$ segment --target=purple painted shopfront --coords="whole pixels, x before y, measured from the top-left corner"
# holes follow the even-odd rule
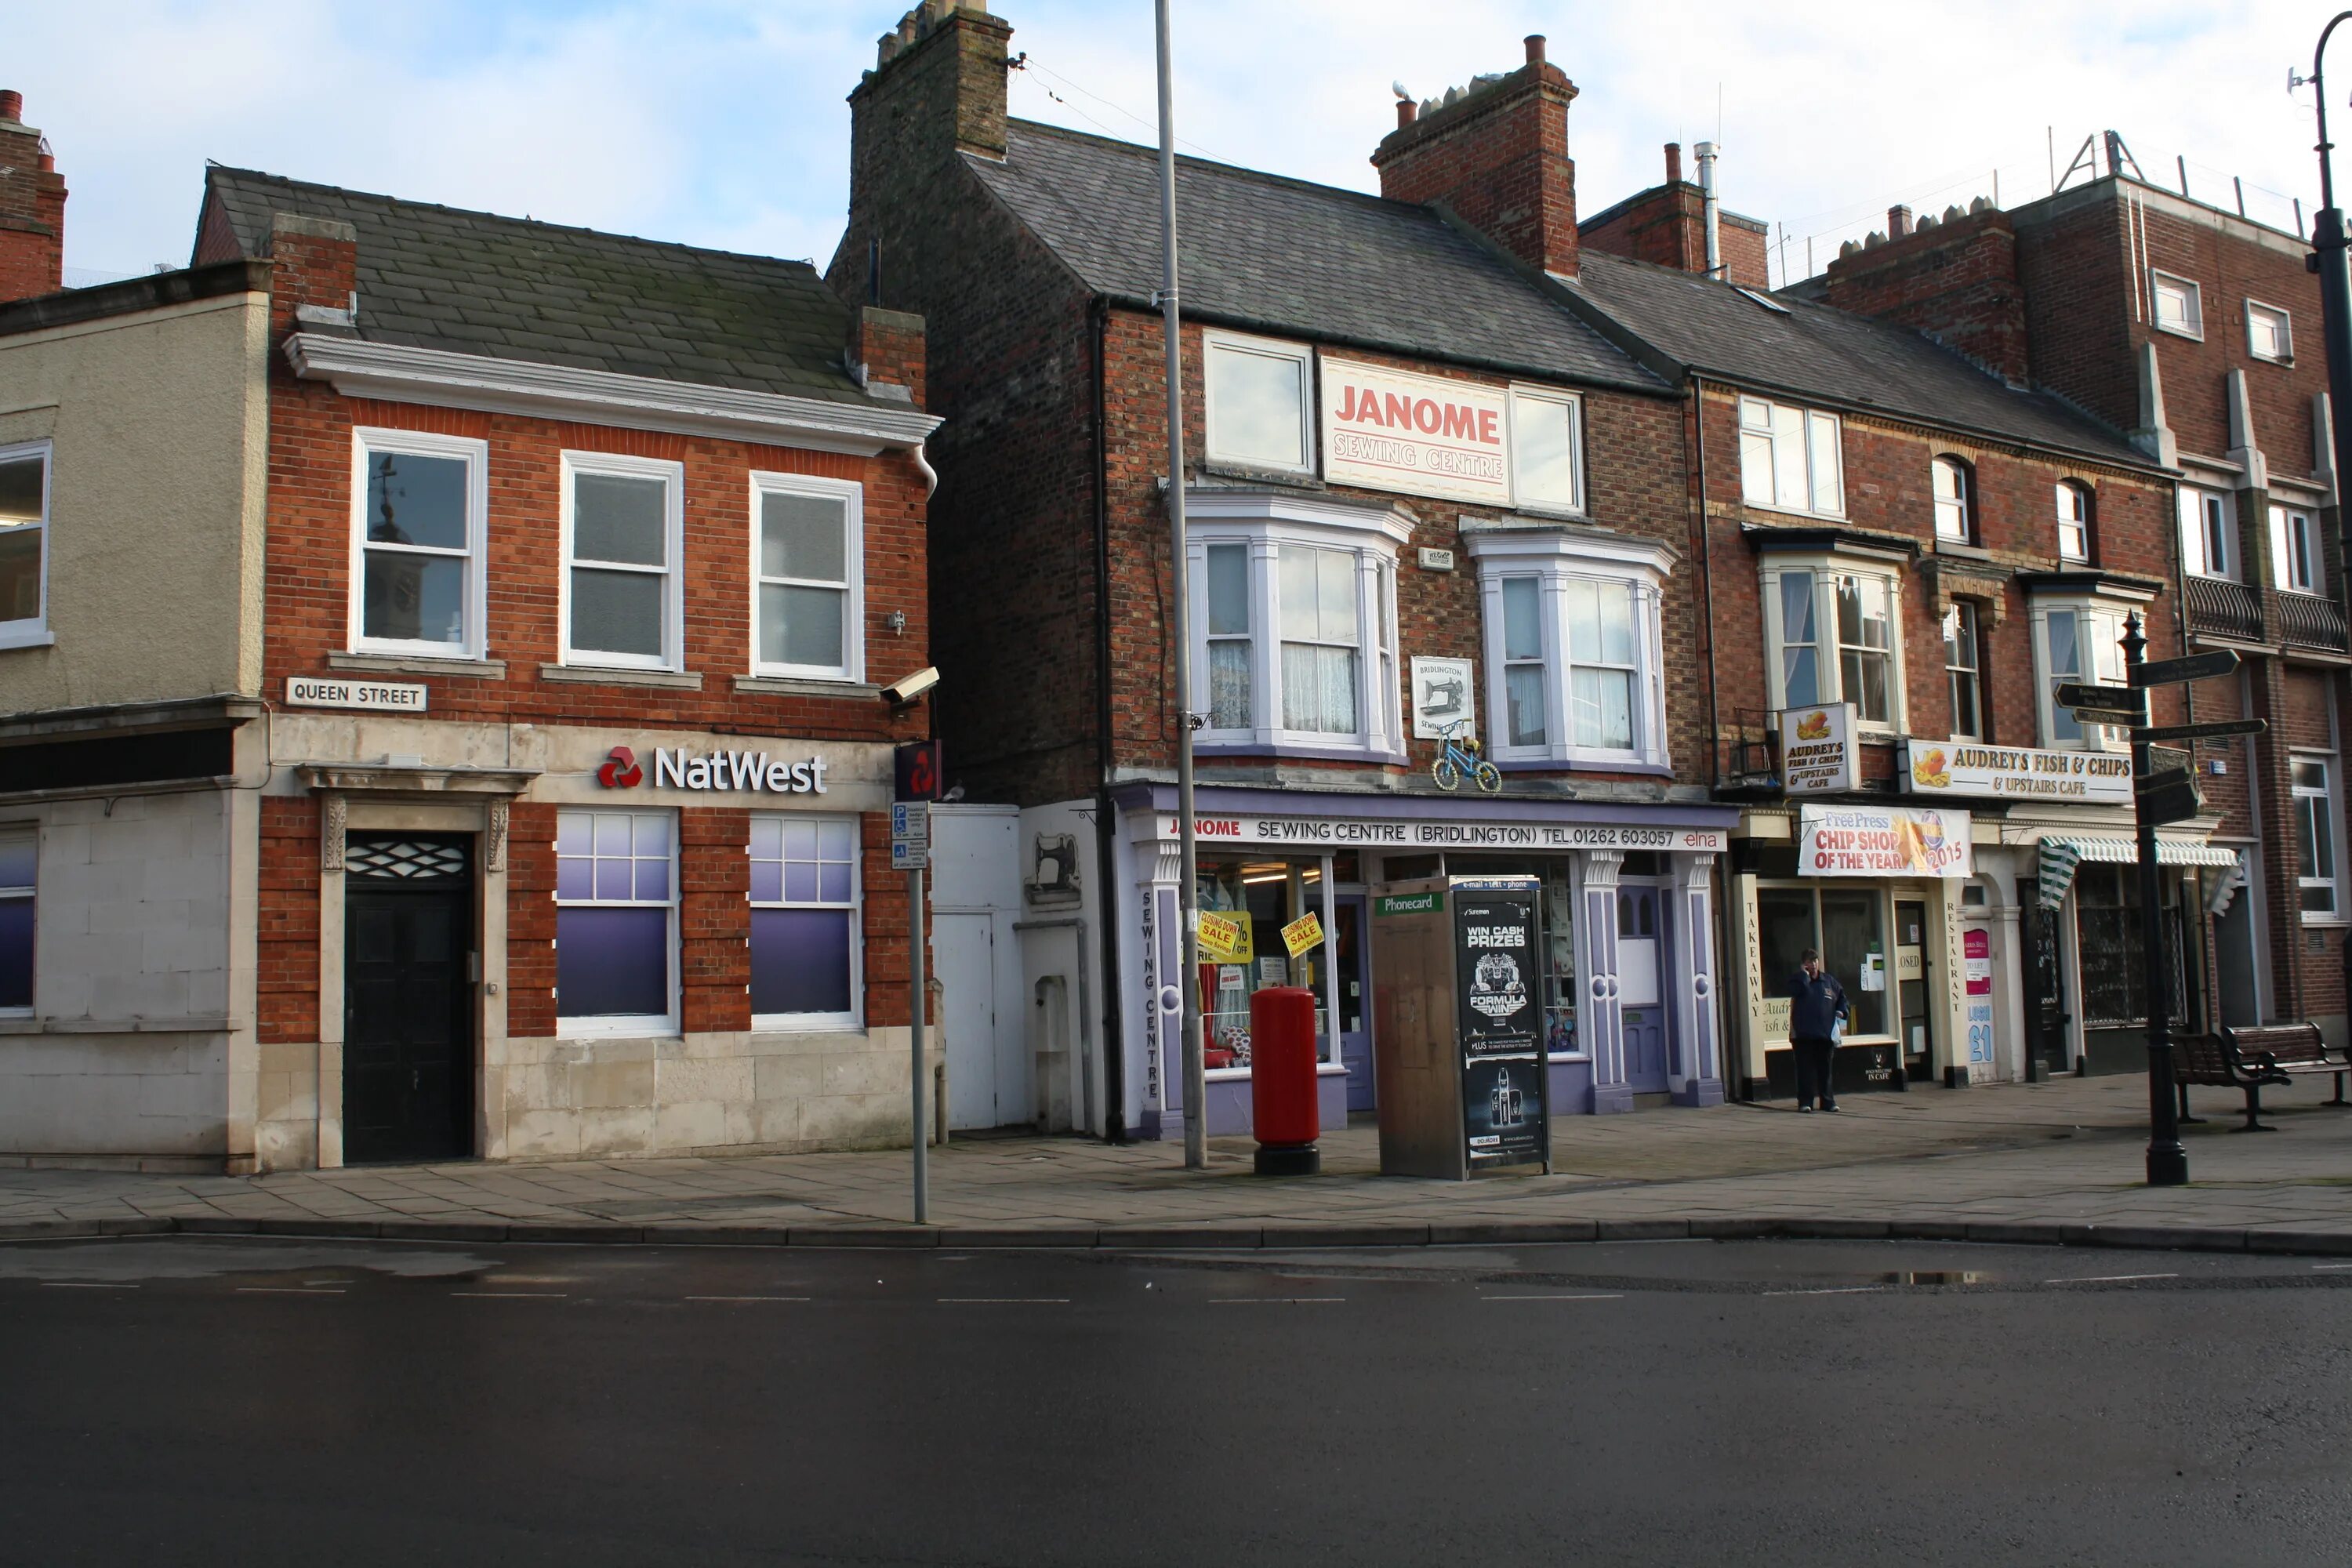
[[[1316,992],[1320,1110],[1327,1130],[1375,1109],[1371,984],[1381,950],[1366,895],[1384,882],[1444,874],[1535,876],[1540,882],[1542,979],[1551,1103],[1556,1115],[1630,1110],[1647,1104],[1711,1105],[1724,1099],[1717,1009],[1717,867],[1738,814],[1717,806],[1202,787],[1198,792],[1199,903],[1243,932],[1236,952],[1182,975],[1173,788],[1142,784],[1120,793],[1121,931],[1139,977],[1128,1032],[1129,1080],[1140,1086],[1144,1135],[1181,1136],[1181,985],[1197,986],[1204,1022],[1209,1135],[1244,1135],[1250,1130],[1248,995],[1265,984],[1303,984]],[[1282,942],[1281,928],[1311,912],[1326,935],[1321,944],[1294,956]]]

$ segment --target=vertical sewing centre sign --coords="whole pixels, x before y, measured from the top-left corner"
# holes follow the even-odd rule
[[[1506,506],[1511,501],[1507,392],[1458,380],[1409,374],[1325,356],[1320,363],[1321,431],[1326,480],[1388,490]]]

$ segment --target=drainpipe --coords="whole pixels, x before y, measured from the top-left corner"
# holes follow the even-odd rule
[[[1120,985],[1117,937],[1122,924],[1116,917],[1116,815],[1111,795],[1112,660],[1109,597],[1110,578],[1107,482],[1106,357],[1109,300],[1098,293],[1088,303],[1094,329],[1092,408],[1093,469],[1092,478],[1096,563],[1097,763],[1098,781],[1096,818],[1098,877],[1103,914],[1101,963],[1106,979],[1102,1028],[1106,1141],[1125,1143],[1123,1033],[1118,1007]],[[1083,952],[1079,967],[1083,989],[1085,969]],[[1081,924],[1079,941],[1082,948],[1086,939]]]
[[[1699,171],[1699,185],[1702,192],[1706,252],[1706,276],[1720,279],[1724,275],[1720,251],[1719,212],[1716,184],[1717,144],[1711,142],[1697,142],[1695,151]]]

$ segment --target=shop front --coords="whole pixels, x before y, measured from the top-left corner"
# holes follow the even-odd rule
[[[1818,951],[1825,970],[1842,981],[1853,1006],[1833,1067],[1838,1092],[1904,1089],[1927,1080],[1961,1086],[1991,1076],[1981,1037],[1972,1052],[1966,1009],[1970,974],[1963,890],[1972,874],[1973,824],[1969,812],[1938,808],[1807,805],[1748,813],[1734,847],[1735,957],[1745,984],[1742,1072],[1749,1097],[1779,1098],[1794,1094],[1794,1060],[1789,1047],[1790,994],[1804,950]]]
[[[1198,792],[1198,890],[1203,933],[1201,966],[1192,977],[1203,1020],[1210,1135],[1244,1134],[1250,1127],[1248,997],[1268,984],[1303,985],[1316,991],[1321,1120],[1329,1128],[1378,1107],[1371,975],[1381,956],[1371,897],[1383,884],[1440,875],[1527,876],[1540,881],[1538,955],[1550,1103],[1558,1113],[1626,1111],[1649,1103],[1713,1104],[1724,1098],[1716,990],[1715,873],[1737,813],[1717,806],[1636,806],[1559,801],[1447,800],[1204,787]],[[1119,926],[1139,978],[1129,1064],[1147,1135],[1181,1136],[1181,862],[1172,788],[1137,785],[1122,800],[1129,904]]]

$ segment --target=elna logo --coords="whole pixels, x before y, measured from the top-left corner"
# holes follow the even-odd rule
[[[622,745],[612,748],[606,762],[597,770],[596,777],[601,784],[608,788],[626,788],[637,786],[643,780],[644,773],[630,747]]]

